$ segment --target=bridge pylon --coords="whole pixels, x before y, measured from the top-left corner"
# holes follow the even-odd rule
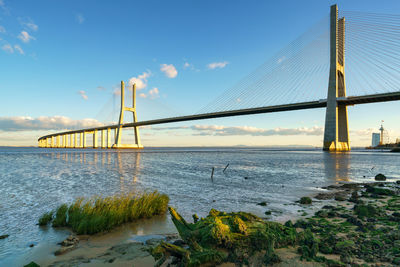
[[[330,68],[328,88],[327,102],[324,137],[323,150],[328,151],[350,151],[350,143],[348,129],[348,120],[347,105],[338,105],[338,100],[346,97],[345,72],[345,17],[338,19],[338,9],[337,5],[332,5],[330,13]]]
[[[133,123],[137,122],[136,103],[136,84],[133,84],[132,89],[133,98],[132,101],[132,107],[126,107],[125,104],[125,85],[123,81],[121,81],[121,107],[118,126],[116,129],[115,143],[113,144],[112,148],[127,148],[142,149],[143,147],[140,142],[139,127],[134,125],[135,144],[122,144],[121,141],[122,132],[123,128],[124,112],[128,111],[133,113]]]

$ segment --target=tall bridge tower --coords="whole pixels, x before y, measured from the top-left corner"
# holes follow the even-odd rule
[[[327,102],[324,137],[323,150],[330,151],[350,151],[350,143],[348,129],[348,120],[347,105],[338,105],[337,99],[346,98],[345,71],[345,17],[338,19],[338,9],[337,5],[332,5],[330,13],[330,68],[328,88]]]
[[[134,126],[135,144],[122,144],[121,141],[122,132],[124,121],[123,123],[124,117],[124,111],[128,111],[133,113],[133,123],[137,122],[136,103],[136,84],[133,84],[132,89],[132,107],[126,107],[125,104],[125,86],[124,81],[121,81],[121,107],[118,126],[116,130],[115,142],[112,148],[135,148],[140,149],[144,147],[141,145],[138,126]]]

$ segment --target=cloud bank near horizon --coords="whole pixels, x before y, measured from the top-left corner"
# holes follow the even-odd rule
[[[84,119],[76,120],[63,116],[54,116],[50,117],[46,116],[41,116],[37,118],[34,118],[26,116],[18,116],[16,117],[0,117],[0,131],[8,132],[9,131],[18,131],[41,130],[53,130],[70,129],[89,128],[93,127],[102,126],[103,124],[95,119],[88,118]]]
[[[319,136],[323,134],[323,127],[317,126],[312,127],[308,128],[307,127],[293,128],[286,128],[264,129],[255,127],[247,126],[232,126],[210,125],[195,125],[191,126],[171,127],[153,127],[150,129],[159,131],[166,130],[191,130],[195,132],[194,135],[203,136],[213,135],[214,136],[236,136],[240,135],[261,136],[267,136],[280,135],[284,136],[291,135],[310,135]]]

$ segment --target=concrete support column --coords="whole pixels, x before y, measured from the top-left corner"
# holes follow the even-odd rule
[[[63,147],[66,148],[67,146],[67,138],[65,137],[67,137],[64,133],[63,138]]]
[[[73,146],[73,135],[75,134],[70,134],[69,137],[70,137],[69,144],[69,148],[72,148]]]
[[[51,139],[51,147],[54,148],[55,144],[54,136],[52,136]]]
[[[83,148],[83,132],[80,133],[79,147],[82,148]]]
[[[61,146],[61,136],[59,135],[57,135],[57,147],[60,148]]]
[[[111,148],[112,147],[111,140],[111,129],[109,128],[107,128],[107,148]]]
[[[72,134],[74,135],[74,142],[73,147],[76,148],[77,146],[77,133]]]
[[[101,148],[106,148],[106,141],[105,134],[105,130],[103,130],[105,129],[101,130]]]
[[[93,135],[93,148],[98,148],[98,131],[96,130],[94,130]]]
[[[82,148],[86,148],[86,132],[83,132],[81,136],[82,138],[83,136],[82,140],[83,138],[82,144]]]

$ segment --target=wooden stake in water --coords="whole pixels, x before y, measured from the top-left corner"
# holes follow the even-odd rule
[[[223,172],[225,172],[229,165],[229,162],[224,169]]]
[[[214,167],[212,167],[211,178],[212,182],[213,181],[214,169]]]

